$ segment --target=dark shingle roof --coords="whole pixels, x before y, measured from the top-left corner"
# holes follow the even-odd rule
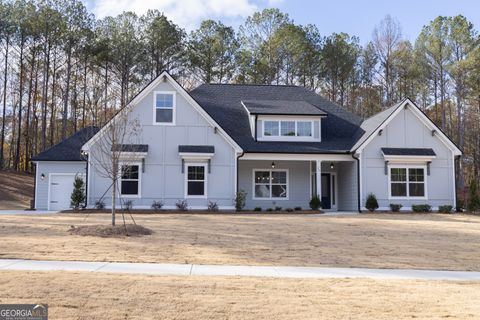
[[[382,151],[384,155],[390,155],[409,156],[436,156],[436,155],[433,149],[429,148],[381,148]]]
[[[122,145],[117,145],[113,147],[112,146],[112,151],[129,152],[148,152],[148,145],[144,144],[120,144]]]
[[[208,145],[179,145],[179,153],[214,153],[214,146]]]
[[[297,115],[320,116],[325,116],[326,113],[309,103],[301,100],[297,101],[287,100],[244,100],[243,103],[250,113],[251,114],[260,114],[283,115]]]
[[[202,107],[242,148],[246,152],[273,152],[296,153],[347,153],[355,142],[354,135],[358,130],[362,121],[359,117],[347,111],[343,108],[318,95],[314,92],[302,87],[294,86],[256,85],[238,85],[204,84],[191,91],[191,95]],[[283,104],[287,101],[303,101],[326,113],[327,117],[322,120],[322,142],[263,142],[255,141],[252,136],[247,112],[242,105],[242,101],[266,101],[279,101]]]
[[[86,127],[67,138],[61,142],[38,154],[30,159],[33,161],[82,161],[86,160],[81,157],[81,148],[86,141],[87,141],[97,133],[99,129],[95,127]]]

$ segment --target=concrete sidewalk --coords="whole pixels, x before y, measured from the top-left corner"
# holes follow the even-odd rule
[[[480,272],[420,270],[408,269],[379,269],[357,268],[334,268],[312,267],[266,266],[242,266],[220,265],[174,264],[140,263],[86,262],[82,261],[46,261],[11,259],[0,259],[0,270],[60,271],[73,271],[138,274],[159,275],[198,276],[238,276],[288,278],[359,278],[382,279],[401,279],[434,280],[480,281]]]
[[[60,212],[58,211],[36,210],[25,210],[17,209],[19,210],[13,209],[6,209],[4,210],[0,210],[0,216],[3,215],[41,215],[56,214]]]

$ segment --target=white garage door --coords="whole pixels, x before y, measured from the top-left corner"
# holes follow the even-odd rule
[[[73,184],[75,175],[71,174],[57,174],[51,175],[50,186],[50,197],[49,210],[68,210],[70,207],[70,202],[71,194],[73,190]]]

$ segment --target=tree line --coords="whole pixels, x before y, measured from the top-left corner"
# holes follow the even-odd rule
[[[96,19],[79,0],[0,0],[0,98],[1,120],[0,145],[0,168],[24,171],[31,171],[30,158],[87,125],[102,126],[117,109],[124,107],[136,93],[164,70],[168,70],[187,90],[205,82],[301,85],[316,91],[362,117],[368,117],[407,97],[416,102],[457,144],[466,153],[458,165],[459,188],[463,189],[466,179],[478,179],[480,165],[480,38],[473,24],[463,16],[439,17],[427,23],[413,43],[403,37],[400,22],[388,15],[373,29],[371,40],[362,46],[358,37],[344,33],[325,35],[314,25],[299,25],[279,9],[268,9],[251,14],[237,30],[214,20],[203,21],[197,29],[188,33],[158,10],[150,10],[143,16],[128,11],[116,16]]]

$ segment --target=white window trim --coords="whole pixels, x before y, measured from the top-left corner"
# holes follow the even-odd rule
[[[266,119],[262,121],[262,131],[261,129],[262,137],[257,140],[274,141],[320,141],[314,138],[314,120],[290,120],[286,119],[282,120],[276,120]],[[310,122],[312,136],[285,136],[281,135],[281,122],[295,122],[295,133],[298,134],[298,122]],[[278,127],[279,135],[271,136],[265,136],[265,122],[278,122]]]
[[[154,91],[153,94],[153,125],[167,126],[171,126],[176,124],[176,92],[174,91]],[[156,99],[158,94],[170,94],[173,96],[172,103],[172,111],[173,109],[172,116],[172,122],[157,122],[156,119],[156,109],[157,111],[156,103]]]
[[[289,200],[289,189],[290,191],[289,182],[289,170],[287,169],[281,169],[257,168],[252,170],[252,199],[255,200]],[[255,173],[259,171],[269,171],[271,176],[272,172],[286,172],[286,179],[287,193],[286,197],[256,197],[255,194]],[[272,188],[270,188],[270,196],[272,193]],[[270,186],[272,185],[270,180]]]
[[[207,198],[208,192],[208,163],[202,162],[186,162],[184,165],[184,197],[187,199],[203,199]],[[203,166],[204,168],[204,195],[188,195],[188,167],[190,166]]]
[[[143,173],[142,163],[138,161],[133,162],[121,161],[123,162],[119,162],[119,179],[118,194],[123,198],[141,198],[141,194],[142,188],[141,189],[142,183],[142,171]],[[135,166],[133,165],[137,165],[139,169],[138,184],[138,191],[137,195],[126,194],[122,194],[121,186],[122,184],[122,166]]]
[[[428,184],[427,165],[399,165],[393,164],[388,166],[388,199],[391,200],[428,200]],[[407,196],[404,197],[400,196],[392,196],[391,191],[391,168],[407,169],[407,179],[405,183],[407,184]],[[424,196],[419,197],[417,196],[409,196],[409,177],[408,169],[424,169]]]

